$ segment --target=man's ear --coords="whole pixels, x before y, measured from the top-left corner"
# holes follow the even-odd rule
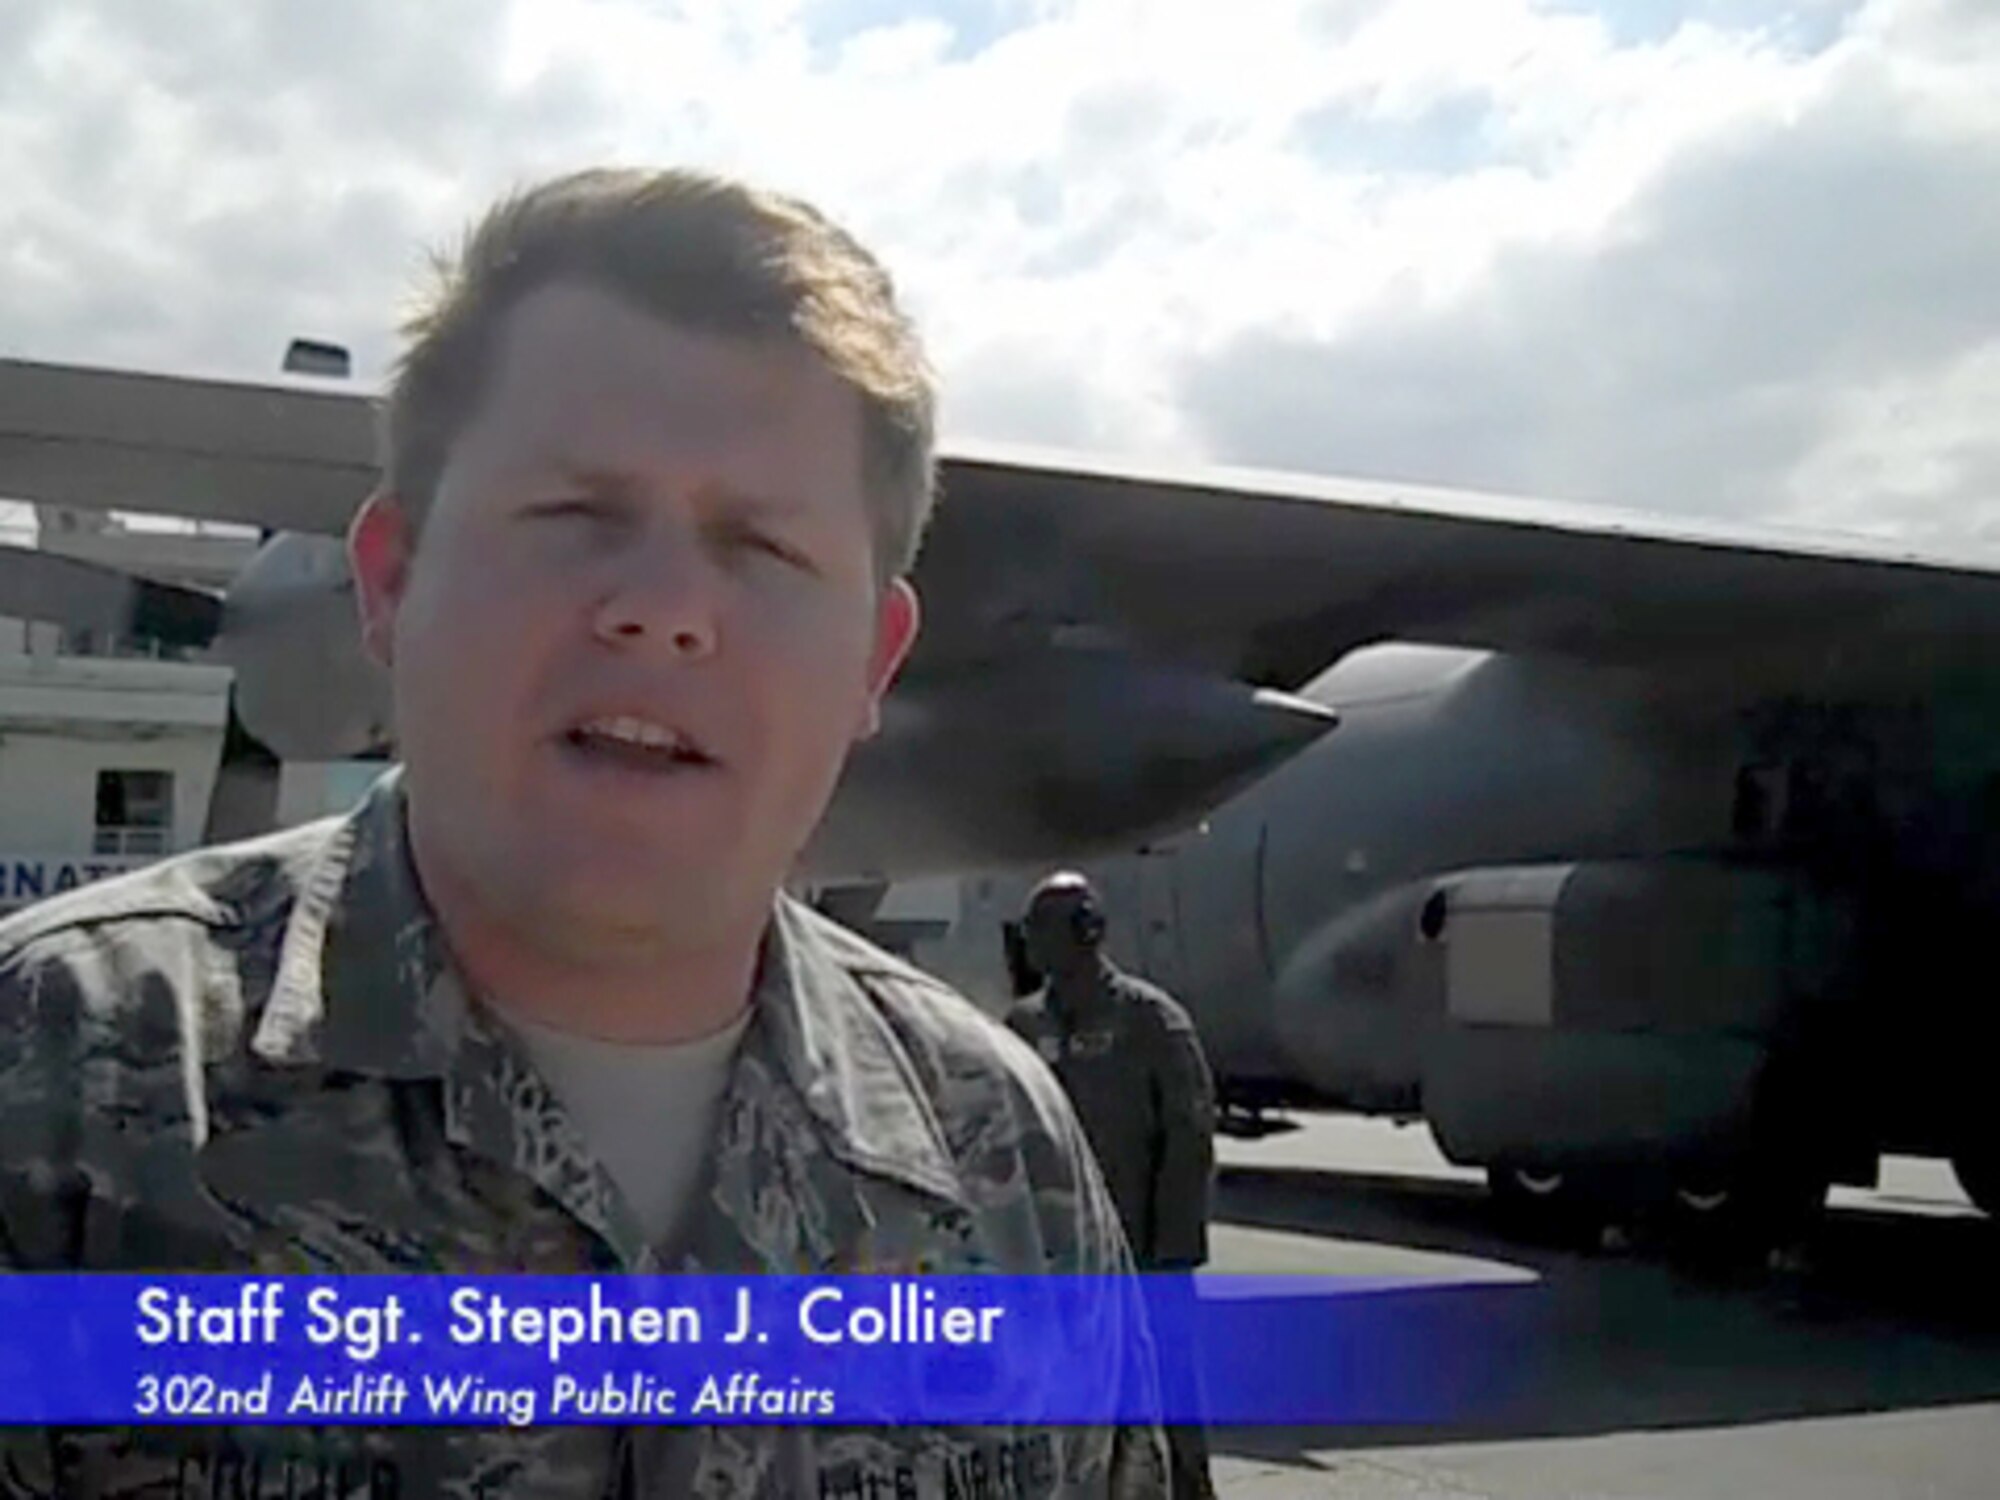
[[[914,644],[920,624],[921,608],[915,588],[906,578],[897,577],[883,591],[877,606],[874,648],[868,668],[868,692],[860,733],[862,739],[872,738],[881,728],[881,703]]]
[[[392,663],[395,618],[407,588],[415,541],[415,529],[405,503],[392,491],[378,490],[364,503],[351,524],[347,536],[348,557],[356,586],[359,621],[364,647],[372,659],[385,668]]]

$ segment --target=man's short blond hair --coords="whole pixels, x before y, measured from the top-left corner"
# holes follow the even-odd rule
[[[436,492],[451,446],[479,407],[507,313],[528,293],[555,281],[579,281],[620,297],[644,312],[693,331],[799,347],[817,356],[861,398],[864,486],[870,508],[877,573],[886,579],[911,569],[934,501],[935,386],[916,332],[884,267],[848,233],[803,201],[711,175],[680,170],[595,169],[561,177],[503,198],[471,229],[457,255],[436,258],[434,282],[401,327],[406,341],[382,413],[386,481],[420,521]]]

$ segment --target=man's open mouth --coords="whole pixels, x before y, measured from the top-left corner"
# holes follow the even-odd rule
[[[563,736],[564,742],[574,751],[615,764],[646,771],[669,771],[713,768],[719,763],[697,741],[679,731],[639,717],[621,715],[592,718],[577,724]]]

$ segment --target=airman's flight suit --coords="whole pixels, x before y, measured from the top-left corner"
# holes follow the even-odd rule
[[[1190,1272],[1207,1261],[1214,1155],[1215,1099],[1212,1077],[1187,1011],[1164,991],[1100,958],[1097,976],[1065,1005],[1055,1002],[1047,986],[1018,1002],[1009,1012],[1009,1024],[1049,1062],[1076,1109],[1119,1211],[1133,1253],[1141,1271]],[[1172,1429],[1177,1496],[1210,1494],[1202,1432],[1195,1425]]]

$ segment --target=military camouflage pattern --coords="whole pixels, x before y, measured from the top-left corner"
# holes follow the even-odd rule
[[[667,1253],[646,1242],[619,1191],[521,1051],[463,995],[420,897],[405,845],[400,778],[392,772],[353,814],[233,847],[198,852],[31,907],[0,923],[0,1253],[12,1271],[944,1273],[1120,1273],[1132,1267],[1112,1204],[1060,1088],[1020,1042],[946,988],[782,897],[767,941],[753,1014],[727,1088],[703,1186],[683,1243]],[[231,1432],[174,1428],[6,1435],[0,1494],[84,1496],[790,1496],[901,1500],[908,1496],[1163,1495],[1166,1451],[1157,1429],[613,1428],[287,1430],[247,1426]]]

